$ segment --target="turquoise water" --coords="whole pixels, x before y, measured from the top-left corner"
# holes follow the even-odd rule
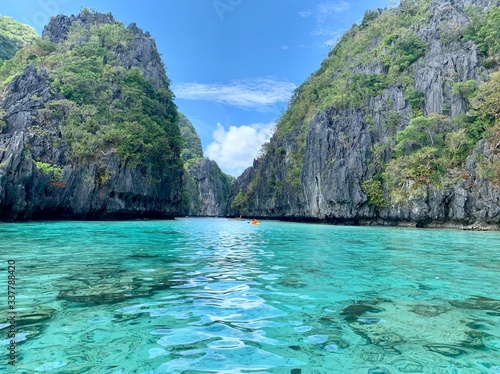
[[[363,374],[406,373],[500,373],[500,233],[314,225],[265,221],[259,226],[223,219],[186,219],[171,221],[89,222],[49,222],[0,225],[0,349],[0,373],[297,373],[358,373]],[[16,261],[16,367],[8,365],[7,281],[9,260]]]

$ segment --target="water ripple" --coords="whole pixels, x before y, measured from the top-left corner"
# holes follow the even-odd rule
[[[479,374],[499,371],[500,330],[497,321],[500,295],[494,285],[498,283],[499,234],[376,228],[361,228],[267,222],[256,229],[240,222],[211,219],[180,219],[173,221],[31,223],[0,226],[1,237],[0,268],[13,258],[17,261],[22,293],[16,296],[19,309],[16,340],[22,353],[19,371],[130,373],[299,373],[434,372],[437,366],[448,372]],[[3,335],[10,326],[6,312],[0,311],[0,330]],[[0,346],[5,347],[11,341],[0,339]]]

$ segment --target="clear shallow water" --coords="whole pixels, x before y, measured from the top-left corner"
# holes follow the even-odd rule
[[[253,226],[243,222],[220,219],[179,219],[174,221],[97,222],[50,222],[0,225],[0,372],[35,373],[40,372],[63,373],[358,373],[363,374],[407,373],[500,373],[500,233],[329,226],[264,221],[262,225]],[[17,360],[16,370],[7,364],[7,260],[16,260]]]

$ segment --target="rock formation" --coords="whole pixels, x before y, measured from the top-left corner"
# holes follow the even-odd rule
[[[135,90],[153,103],[161,103],[165,107],[157,109],[149,124],[162,133],[173,134],[163,141],[169,146],[163,152],[169,154],[159,163],[144,150],[142,158],[137,158],[137,153],[131,153],[132,157],[124,157],[127,149],[119,143],[127,139],[129,148],[137,142],[137,149],[149,150],[148,139],[134,139],[127,128],[118,129],[112,120],[108,125],[108,140],[95,146],[95,150],[85,149],[94,135],[100,136],[98,127],[85,133],[68,132],[69,118],[80,119],[85,125],[105,120],[100,114],[85,114],[93,105],[85,105],[86,96],[75,96],[75,92],[66,92],[69,85],[45,57],[35,56],[32,65],[28,60],[24,71],[0,90],[0,220],[49,219],[111,219],[134,218],[166,218],[178,215],[182,196],[182,163],[180,159],[180,149],[172,139],[180,136],[175,120],[176,112],[171,96],[165,71],[153,39],[132,24],[126,29],[109,14],[93,13],[85,10],[78,16],[60,16],[53,18],[43,32],[45,43],[58,43],[65,50],[75,53],[74,46],[85,46],[90,38],[90,33],[71,33],[75,30],[87,29],[97,32],[102,25],[117,25],[113,32],[123,32],[130,42],[116,44],[101,57],[96,58],[97,67],[111,71],[127,80],[127,84],[113,86],[108,94],[113,105],[120,106],[120,100],[126,100],[124,88]],[[92,95],[92,83],[77,88]],[[116,116],[124,115],[124,109],[118,109]],[[49,58],[62,58],[52,54],[48,53]],[[133,73],[134,67],[143,73]],[[103,33],[103,44],[108,35]]]
[[[484,20],[498,8],[498,2],[483,0],[427,1],[402,1],[398,8],[367,12],[361,26],[356,25],[341,39],[317,72],[298,88],[288,110],[280,120],[265,154],[240,176],[232,186],[228,208],[230,216],[245,215],[295,220],[310,220],[337,223],[436,226],[500,225],[500,186],[481,169],[481,160],[498,165],[500,158],[498,146],[488,140],[488,131],[475,144],[462,164],[455,163],[449,170],[441,170],[439,165],[434,166],[437,175],[421,175],[419,180],[404,177],[404,168],[400,172],[397,188],[390,184],[391,160],[410,160],[412,148],[404,158],[395,151],[400,140],[413,119],[438,118],[449,125],[449,131],[435,130],[447,145],[454,131],[463,132],[456,123],[472,108],[465,94],[459,92],[458,85],[468,81],[480,85],[488,80],[488,74],[498,69],[498,60],[480,51],[477,43],[466,35],[474,11]],[[380,28],[399,19],[403,35],[378,35],[373,24]],[[356,48],[355,39],[368,41],[363,51],[350,52],[346,45]],[[444,157],[436,151],[428,159],[428,164]],[[429,148],[413,145],[423,153],[435,145],[432,133]],[[309,118],[307,112],[314,110]]]
[[[160,56],[157,50],[155,41],[148,32],[144,33],[142,29],[138,28],[136,24],[132,23],[126,29],[132,33],[131,42],[125,48],[120,44],[112,51],[117,58],[126,69],[136,67],[143,72],[146,78],[157,88],[165,88],[168,84],[168,79]],[[71,27],[81,27],[88,30],[92,27],[97,27],[111,24],[122,25],[109,13],[96,13],[85,10],[76,16],[71,16],[59,15],[53,18],[43,31],[42,36],[45,39],[55,43],[61,43],[68,42],[68,37]],[[88,41],[88,35],[68,43],[68,47],[84,43]]]
[[[203,158],[203,153],[201,140],[198,135],[194,127],[187,117],[183,114],[179,112],[179,116],[178,123],[180,130],[184,143],[181,154],[183,161],[186,161],[197,158]]]
[[[193,216],[209,216],[218,217],[225,216],[226,212],[226,207],[230,184],[235,179],[230,176],[223,173],[215,161],[203,157],[201,141],[190,121],[181,113],[179,113],[179,127],[185,143],[181,155],[184,161],[184,173],[183,180],[184,184],[183,199],[183,214]]]
[[[185,190],[186,196],[184,200],[188,210],[187,214],[191,216],[201,216],[222,217],[226,215],[226,205],[229,192],[229,187],[234,179],[222,172],[216,162],[207,158],[194,159],[186,163],[184,180],[185,182]]]

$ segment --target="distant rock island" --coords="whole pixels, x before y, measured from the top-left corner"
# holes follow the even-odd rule
[[[226,205],[229,194],[230,186],[235,178],[222,172],[216,162],[207,158],[203,158],[203,154],[201,141],[194,127],[188,119],[180,112],[178,122],[182,136],[184,140],[184,146],[181,153],[181,156],[184,162],[184,169],[182,211],[184,215],[193,216],[201,216],[224,217],[226,214]]]

